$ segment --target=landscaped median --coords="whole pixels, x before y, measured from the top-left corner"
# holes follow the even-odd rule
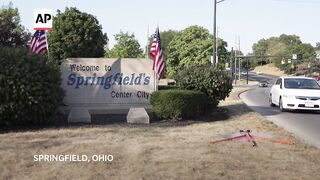
[[[303,143],[258,114],[252,111],[238,98],[238,94],[247,88],[234,88],[229,97],[220,103],[218,111],[203,117],[176,122],[170,121],[161,121],[146,125],[117,124],[98,126],[82,126],[78,127],[17,132],[5,132],[0,135],[0,179],[35,179],[64,178],[127,179],[320,179],[320,151]],[[209,143],[218,139],[237,132],[241,129],[249,129],[262,134],[272,134],[276,138],[294,142],[294,145],[286,145],[263,141],[258,141],[258,147],[252,147],[248,142],[232,141],[215,144]],[[39,157],[51,157],[51,160],[55,156],[39,156],[42,155],[63,155],[58,161],[39,161]],[[95,161],[99,156],[105,157],[105,161]],[[73,157],[68,155],[77,155],[73,158],[80,161],[67,161]],[[81,161],[87,158],[92,161]]]

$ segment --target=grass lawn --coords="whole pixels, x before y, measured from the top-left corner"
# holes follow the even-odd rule
[[[235,88],[227,100],[220,103],[219,112],[194,120],[189,120],[181,122],[159,122],[148,125],[131,125],[124,123],[101,125],[91,125],[62,128],[54,128],[16,132],[4,132],[0,134],[0,179],[141,179],[291,179],[320,179],[320,151],[313,147],[306,145],[302,142],[256,113],[249,110],[238,98],[237,94],[245,89]],[[233,141],[216,144],[210,144],[213,140],[222,138],[226,134],[231,134],[239,131],[239,129],[250,129],[256,132],[272,134],[274,138],[293,141],[295,145],[286,145],[263,141],[258,141],[258,147],[252,147],[248,142]],[[38,154],[69,154],[86,155],[90,157],[95,154],[111,154],[114,158],[112,162],[34,162],[34,156]]]

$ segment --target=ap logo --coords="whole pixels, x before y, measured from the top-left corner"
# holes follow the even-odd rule
[[[34,12],[34,29],[37,30],[52,30],[52,21],[53,17],[52,14],[52,10],[50,9],[35,9]]]

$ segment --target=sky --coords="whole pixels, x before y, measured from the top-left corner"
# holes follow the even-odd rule
[[[44,1],[42,0],[0,0],[0,6],[7,5],[11,1],[14,7],[18,7],[21,18],[21,24],[33,34],[33,9],[42,8],[52,9],[55,15],[57,9],[64,11],[65,7],[76,7],[81,11],[89,13],[95,16],[103,28],[103,32],[107,33],[110,40],[111,46],[115,44],[114,35],[120,32],[120,30],[134,34],[143,48],[147,42],[147,35],[151,35],[155,30],[158,24],[161,31],[172,29],[173,30],[181,30],[192,25],[198,25],[208,29],[212,34],[213,30],[213,0],[163,0],[159,1],[137,0],[64,0]],[[320,42],[320,0],[226,0],[217,4],[217,16],[218,36],[228,43],[228,49],[234,48],[238,49],[239,45],[238,41],[240,38],[240,50],[246,54],[252,51],[252,45],[262,38],[266,39],[273,36],[278,36],[282,34],[294,34],[300,37],[303,42],[315,46],[316,42]]]

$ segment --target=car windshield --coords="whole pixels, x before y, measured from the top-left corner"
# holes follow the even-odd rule
[[[288,89],[319,89],[320,91],[320,87],[319,85],[315,80],[311,79],[295,78],[285,78],[284,81],[284,87]]]

